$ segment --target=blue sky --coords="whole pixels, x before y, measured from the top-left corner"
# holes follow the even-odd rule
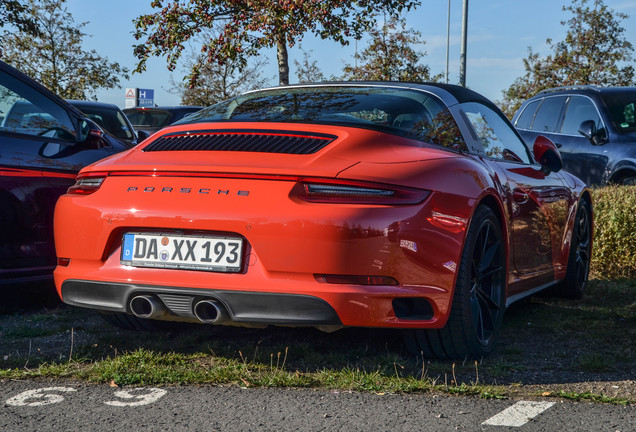
[[[544,55],[550,51],[545,42],[548,37],[558,42],[564,38],[566,27],[559,24],[571,16],[560,9],[568,0],[469,0],[469,13],[466,85],[495,101],[502,98],[502,91],[524,72],[522,59],[526,57],[528,47]],[[77,23],[88,22],[84,32],[93,36],[84,40],[85,49],[94,49],[101,55],[133,70],[136,64],[132,49],[135,43],[132,20],[139,15],[151,12],[150,0],[67,0],[67,6]],[[422,0],[421,6],[405,15],[408,27],[420,31],[426,44],[417,48],[428,53],[421,62],[429,65],[432,73],[444,73],[446,68],[446,44],[448,0]],[[171,76],[178,81],[182,79],[181,71],[167,71],[165,58],[155,58],[148,61],[147,72],[133,75],[122,83],[124,87],[150,88],[155,90],[155,102],[160,105],[179,105],[179,96],[169,93]],[[311,58],[316,60],[325,75],[340,75],[344,64],[353,62],[355,42],[345,47],[307,35],[301,44],[304,51],[311,51]],[[463,0],[451,0],[450,56],[450,83],[458,83]],[[636,45],[636,0],[605,0],[605,4],[617,11],[631,16],[621,23],[626,30],[626,38]],[[262,57],[269,59],[269,65],[262,71],[265,77],[271,77],[271,85],[277,85],[276,50],[272,48],[261,52]],[[97,92],[98,99],[123,107],[125,101],[123,88]],[[291,83],[296,80],[293,59],[302,59],[302,53],[297,46],[289,49]],[[365,49],[366,43],[364,39],[357,44],[359,50]]]

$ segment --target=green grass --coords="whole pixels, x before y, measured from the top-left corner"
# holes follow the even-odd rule
[[[23,341],[31,356],[22,347],[20,355],[0,350],[0,379],[68,378],[129,386],[207,384],[222,384],[246,387],[304,387],[386,393],[439,392],[488,398],[501,398],[515,395],[527,384],[544,384],[518,378],[548,371],[546,376],[556,376],[551,371],[566,372],[577,378],[609,373],[633,379],[629,371],[636,369],[636,282],[628,279],[590,281],[589,291],[581,301],[570,301],[538,296],[514,306],[506,313],[501,342],[491,357],[477,362],[469,361],[454,362],[414,358],[407,355],[397,332],[377,329],[346,329],[328,335],[312,329],[278,328],[254,329],[206,326],[192,326],[179,330],[151,333],[123,332],[94,319],[91,311],[70,307],[43,314],[31,315],[17,326],[12,323],[0,330],[0,339],[12,343]],[[57,358],[31,354],[29,343],[40,331],[69,333]],[[607,403],[622,403],[620,399],[564,391],[550,394],[560,397]],[[75,345],[70,355],[71,329],[77,332],[81,327],[85,344]],[[625,399],[630,405],[636,401]]]
[[[581,401],[583,400],[586,401],[618,405],[625,405],[632,404],[635,402],[633,400],[622,398],[609,397],[605,395],[601,394],[597,394],[589,392],[580,393],[563,391],[557,391],[559,392],[550,393],[546,396],[551,397],[557,397],[570,400]]]

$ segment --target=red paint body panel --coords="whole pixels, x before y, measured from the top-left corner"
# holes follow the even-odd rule
[[[144,148],[162,135],[229,128],[227,124],[208,123],[170,127],[131,150],[103,160],[82,171],[111,173],[96,192],[89,195],[65,195],[57,203],[55,225],[57,256],[70,259],[69,265],[56,267],[55,281],[62,298],[64,282],[79,280],[193,289],[204,295],[222,291],[289,294],[315,297],[328,303],[345,326],[416,328],[442,328],[450,313],[458,265],[471,217],[480,203],[488,203],[500,218],[508,255],[508,295],[514,295],[546,281],[562,279],[573,217],[583,186],[577,183],[573,188],[561,174],[553,174],[548,185],[545,175],[532,166],[519,171],[520,164],[494,164],[474,155],[462,154],[387,133],[359,128],[304,124],[268,123],[266,129],[302,133],[330,134],[337,137],[331,144],[311,155],[213,151],[142,152]],[[237,273],[131,267],[120,263],[122,236],[127,232],[138,232],[225,235],[244,238],[244,267]],[[293,179],[303,177],[318,182],[325,178],[411,188],[430,192],[424,201],[416,204],[392,205],[311,203],[297,196],[303,186]],[[425,298],[432,307],[431,319],[397,319],[392,301],[402,298]],[[319,282],[316,274],[380,276],[394,279],[398,285],[353,285]],[[231,123],[232,129],[263,130],[262,123]],[[533,245],[546,247],[535,261],[524,260]],[[155,172],[156,176],[130,174]],[[187,176],[193,172],[213,175]],[[522,204],[513,199],[527,196]]]

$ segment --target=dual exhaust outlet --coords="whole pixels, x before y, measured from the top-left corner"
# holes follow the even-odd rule
[[[160,319],[168,316],[168,312],[165,306],[160,300],[153,296],[149,295],[138,295],[131,299],[129,305],[131,311],[136,317],[147,319]],[[218,324],[226,321],[230,318],[228,313],[224,306],[218,301],[211,299],[204,299],[196,302],[193,307],[193,314],[201,323],[210,324]]]

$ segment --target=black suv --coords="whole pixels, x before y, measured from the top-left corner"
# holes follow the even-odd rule
[[[577,176],[589,185],[604,185],[610,183],[636,185],[636,87],[617,87],[603,88],[591,86],[573,86],[556,88],[543,91],[523,103],[513,118],[513,124],[527,143],[533,143],[538,135],[544,135],[554,142],[560,150],[564,165],[564,169]]]
[[[121,141],[112,139],[96,124],[77,109],[22,73],[0,61],[0,284],[34,281],[52,277],[52,271],[56,264],[53,236],[53,212],[57,199],[74,183],[76,175],[81,168],[97,160],[126,149],[129,145]]]

